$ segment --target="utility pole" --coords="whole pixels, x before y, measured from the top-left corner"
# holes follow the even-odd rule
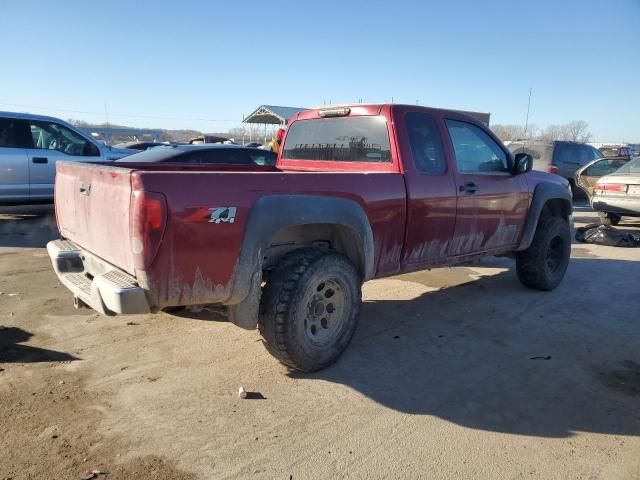
[[[531,100],[532,92],[532,87],[530,87],[528,102],[525,125],[524,132],[524,136],[526,137],[527,132],[528,128],[528,124],[530,109]]]

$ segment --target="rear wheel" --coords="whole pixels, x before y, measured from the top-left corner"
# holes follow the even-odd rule
[[[602,212],[598,212],[600,219],[602,224],[607,225],[618,225],[621,220],[621,216],[616,214]]]
[[[288,254],[271,275],[264,289],[259,318],[259,328],[265,346],[270,353],[287,366],[306,372],[316,371],[326,367],[335,361],[347,347],[356,329],[361,301],[361,281],[355,266],[345,257],[337,253],[305,248]]]
[[[545,215],[540,219],[532,242],[528,249],[516,254],[516,268],[519,280],[526,286],[530,288],[546,291],[552,290],[558,286],[564,277],[570,259],[571,243],[571,237],[569,224],[564,218]]]

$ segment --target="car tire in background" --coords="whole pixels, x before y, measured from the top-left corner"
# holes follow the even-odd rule
[[[336,252],[313,248],[302,248],[285,256],[269,276],[263,291],[258,325],[266,349],[282,363],[294,369],[306,372],[317,371],[330,365],[341,355],[351,341],[357,326],[361,302],[361,279],[354,265],[344,256]]]
[[[531,245],[527,249],[516,253],[516,268],[518,277],[522,284],[530,288],[546,291],[552,290],[560,284],[564,276],[569,263],[571,248],[571,232],[569,224],[566,219],[543,213],[538,223]]]

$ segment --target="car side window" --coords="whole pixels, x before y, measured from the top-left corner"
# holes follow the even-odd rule
[[[557,162],[564,163],[577,163],[577,153],[572,145],[568,144],[563,144],[561,143],[557,145],[555,158]]]
[[[581,166],[585,165],[594,159],[593,154],[591,147],[584,145],[577,146],[579,155],[578,158],[578,162]]]
[[[461,121],[448,119],[445,120],[454,150],[456,159],[457,168],[460,173],[500,173],[509,172],[509,168],[507,155],[493,139],[480,128],[473,124]]]
[[[274,152],[269,151],[265,150],[259,150],[261,151],[253,152],[249,153],[250,158],[252,163],[256,165],[267,166],[271,166],[275,165],[277,157]]]
[[[96,146],[75,132],[63,126],[56,123],[43,121],[30,121],[30,127],[33,144],[32,148],[58,151],[71,156],[99,156],[100,152]]]
[[[32,146],[28,123],[24,120],[9,118],[0,118],[0,147],[9,148],[32,148]]]
[[[617,170],[627,162],[614,159],[604,159],[595,163],[589,167],[585,170],[584,175],[589,176],[593,176],[598,177],[610,174]]]
[[[435,120],[429,115],[421,112],[408,112],[405,118],[407,130],[411,147],[414,164],[418,171],[427,175],[441,175],[445,173],[446,169],[445,159],[442,145]]]

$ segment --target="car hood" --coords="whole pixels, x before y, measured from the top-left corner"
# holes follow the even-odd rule
[[[136,153],[140,153],[140,150],[132,149],[110,147],[106,147],[105,154],[105,158],[108,160],[116,160]]]

